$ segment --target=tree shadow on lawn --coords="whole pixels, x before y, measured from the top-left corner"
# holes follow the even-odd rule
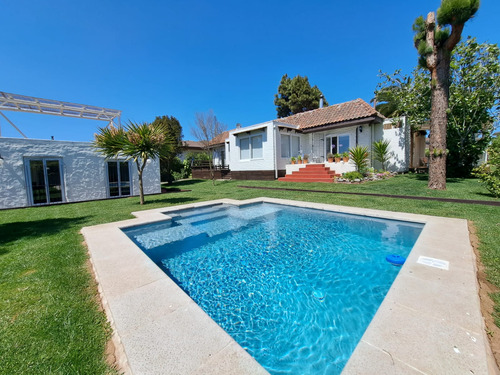
[[[64,218],[44,219],[32,221],[22,221],[0,224],[0,233],[3,233],[0,237],[0,256],[8,252],[8,250],[4,247],[11,242],[25,238],[38,238],[52,235],[73,227],[80,227],[83,223],[87,222],[90,216],[81,216],[83,217],[69,218]]]
[[[197,201],[198,199],[186,197],[172,197],[171,195],[167,194],[167,196],[163,195],[162,194],[160,199],[160,197],[156,198],[148,197],[145,201],[145,205],[143,206],[148,206],[148,205],[165,203],[169,206],[179,204],[186,203],[194,201]]]
[[[416,177],[414,178],[420,181],[428,181],[429,175],[426,173],[419,173],[412,176]],[[463,183],[466,178],[457,178],[449,177],[446,179],[446,183]]]
[[[205,181],[209,181],[210,180],[198,179],[188,179],[180,181],[175,181],[173,184],[169,185],[165,185],[165,187],[178,187],[187,186],[200,183]]]

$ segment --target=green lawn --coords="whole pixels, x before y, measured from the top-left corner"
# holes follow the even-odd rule
[[[244,199],[262,196],[327,203],[468,219],[476,226],[480,242],[481,259],[487,268],[488,280],[500,287],[500,207],[349,195],[309,193],[237,188],[238,185],[299,188],[337,191],[426,196],[481,200],[495,200],[475,179],[448,180],[448,190],[443,192],[426,190],[426,176],[416,175],[405,175],[386,180],[358,185],[330,184],[308,184],[250,181],[219,181],[214,188],[211,181],[188,180],[173,185],[191,191],[146,197],[146,205],[140,207],[137,197],[113,200],[23,209],[0,211],[0,374],[44,373],[99,374],[112,372],[105,362],[104,351],[109,332],[104,315],[98,308],[95,285],[87,269],[87,254],[79,231],[81,227],[130,218],[133,211],[222,198]],[[493,295],[497,308],[496,322],[500,327],[500,292]]]

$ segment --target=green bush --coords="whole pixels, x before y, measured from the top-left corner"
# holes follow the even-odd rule
[[[488,154],[488,161],[482,165],[478,167],[473,170],[473,175],[479,178],[488,190],[496,197],[500,197],[500,138],[495,138],[490,145],[487,150]]]
[[[353,172],[347,172],[343,174],[343,178],[347,179],[351,181],[358,179],[362,180],[364,178],[362,174],[356,171],[351,171]]]

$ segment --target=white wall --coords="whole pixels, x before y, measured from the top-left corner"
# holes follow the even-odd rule
[[[267,170],[274,170],[274,132],[273,121],[265,123],[247,127],[235,130],[235,132],[231,132],[229,136],[230,150],[227,154],[227,158],[230,162],[230,169],[236,171]],[[240,157],[240,139],[255,135],[262,135],[262,158],[259,158],[243,160]]]
[[[383,139],[390,141],[390,150],[392,155],[388,163],[388,170],[396,172],[401,172],[408,171],[410,158],[410,125],[406,121],[404,117],[402,120],[401,127],[392,127],[389,129],[383,129]],[[388,119],[383,123],[387,124],[392,123],[392,119]]]
[[[26,180],[25,162],[27,158],[41,157],[58,158],[62,160],[61,166],[64,189],[63,202],[74,202],[107,198],[108,192],[106,163],[104,157],[97,153],[90,143],[61,141],[7,138],[0,138],[0,153],[4,160],[0,162],[0,208],[24,207],[29,205],[28,192]],[[143,175],[144,187],[145,194],[161,193],[159,160],[152,160],[147,165]],[[133,195],[138,195],[139,191],[137,179],[137,168],[133,162],[131,166],[132,187]]]

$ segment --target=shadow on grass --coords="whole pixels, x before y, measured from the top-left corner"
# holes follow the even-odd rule
[[[200,183],[208,180],[198,179],[187,179],[189,180],[175,181],[172,185],[168,185],[168,187],[178,187],[187,186]],[[166,185],[165,187],[167,187]]]
[[[0,256],[8,252],[9,251],[2,246],[14,241],[25,238],[38,238],[51,235],[75,226],[80,226],[89,219],[89,216],[81,216],[83,217],[69,218],[65,218],[45,219],[33,221],[10,222],[4,224],[0,224],[0,233],[3,233],[0,237]]]
[[[430,176],[426,173],[420,173],[416,174],[412,174],[411,176],[420,181],[428,181],[429,177]],[[450,177],[449,176],[446,180],[446,183],[452,183],[450,184],[457,183],[463,183],[465,179],[466,178],[462,178],[454,177],[456,178]]]
[[[191,202],[193,201],[197,201],[198,200],[194,198],[184,197],[172,197],[172,195],[167,194],[157,198],[148,197],[145,201],[145,206],[155,204],[159,204],[164,203],[169,205],[173,205]]]
[[[477,195],[486,197],[488,198],[497,199],[499,199],[492,194],[490,193],[476,192],[478,193],[474,193]]]

